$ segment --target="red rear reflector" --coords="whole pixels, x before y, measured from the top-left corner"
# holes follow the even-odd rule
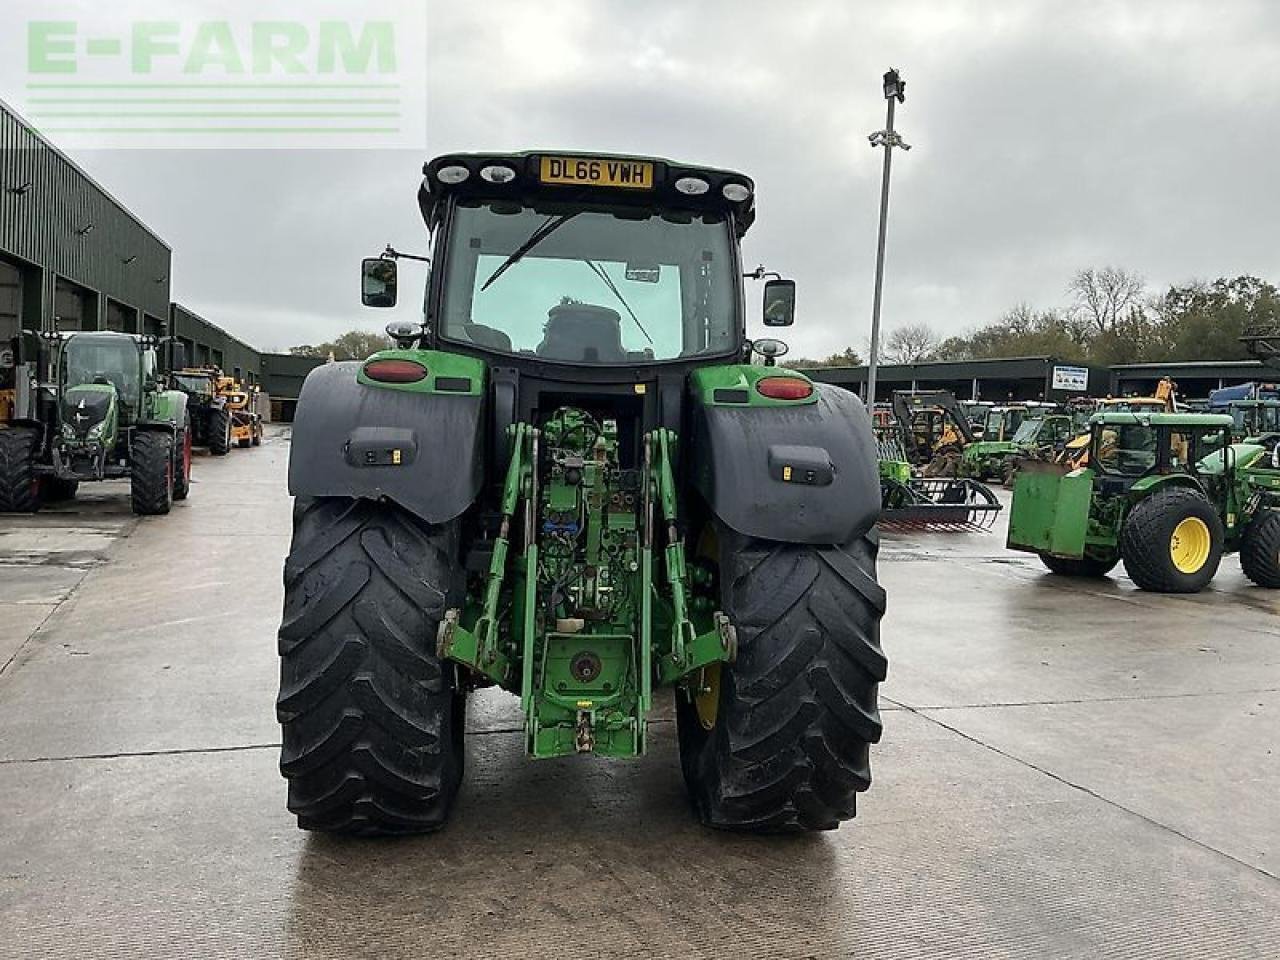
[[[795,377],[766,377],[757,382],[756,389],[762,395],[771,399],[788,400],[797,400],[806,399],[812,395],[813,389],[811,382]]]
[[[428,375],[428,369],[421,364],[411,360],[401,359],[380,359],[367,362],[362,369],[368,378],[379,382],[394,383],[411,383],[420,381]]]

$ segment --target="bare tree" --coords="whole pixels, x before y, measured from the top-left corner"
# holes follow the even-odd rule
[[[1118,267],[1107,266],[1100,268],[1088,268],[1077,272],[1067,286],[1072,298],[1071,319],[1076,323],[1087,327],[1097,334],[1106,334],[1114,331],[1135,310],[1141,310],[1146,299],[1145,280],[1139,275]]]
[[[929,359],[938,347],[939,339],[932,329],[925,323],[915,323],[896,328],[890,332],[886,340],[884,350],[884,362],[895,364],[918,363]]]

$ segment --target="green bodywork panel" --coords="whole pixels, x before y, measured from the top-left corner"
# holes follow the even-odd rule
[[[1002,465],[1004,460],[1020,452],[1020,447],[1011,441],[976,441],[966,446],[962,452],[960,466],[960,475],[980,477],[991,472],[998,466]]]
[[[119,438],[120,419],[119,414],[119,398],[114,385],[98,383],[86,383],[70,387],[65,391],[64,400],[65,407],[74,410],[81,399],[91,400],[98,396],[105,395],[110,398],[106,414],[102,420],[103,428],[91,441],[80,441],[64,434],[63,445],[73,455],[80,453],[83,448],[100,446],[109,451],[114,448]]]
[[[878,464],[878,471],[881,479],[892,480],[905,485],[911,481],[911,466],[908,461],[885,459],[879,459]]]
[[[186,395],[180,390],[153,390],[144,394],[144,420],[153,423],[165,423],[180,426],[178,421]]]
[[[794,377],[812,385],[811,380],[802,373],[790,369],[747,364],[734,364],[699,368],[693,371],[690,377],[694,396],[699,402],[708,405],[771,407],[805,405],[818,402],[816,390],[803,400],[783,400],[767,397],[757,391],[756,386],[760,380],[772,377]]]
[[[1009,548],[1072,558],[1083,557],[1089,531],[1094,472],[1087,468],[1064,472],[1064,468],[1058,464],[1032,462],[1018,472],[1011,509],[1007,542]]]
[[[1260,460],[1265,457],[1267,452],[1265,448],[1259,445],[1247,443],[1235,443],[1230,446],[1232,465],[1238,469],[1247,469],[1259,464]],[[1224,471],[1224,456],[1222,451],[1216,451],[1200,460],[1197,466],[1199,472],[1209,475],[1222,475]]]
[[[443,351],[408,349],[390,349],[375,353],[364,362],[357,374],[357,381],[366,386],[417,393],[469,396],[479,396],[484,388],[487,368],[484,362],[475,358]],[[396,359],[414,361],[427,369],[429,375],[419,381],[408,383],[389,383],[369,379],[363,367],[375,360]]]
[[[448,611],[440,629],[438,652],[521,696],[528,753],[537,758],[589,752],[610,756],[636,756],[644,751],[653,684],[693,684],[709,664],[730,661],[736,656],[736,637],[726,618],[714,610],[714,577],[704,566],[687,563],[676,517],[677,494],[672,466],[676,435],[662,428],[644,436],[644,462],[636,469],[621,466],[616,421],[595,419],[575,407],[558,409],[540,430],[521,422],[509,429],[510,459],[503,487],[502,520],[481,594],[472,597],[464,608]],[[513,542],[524,546],[513,555]]]

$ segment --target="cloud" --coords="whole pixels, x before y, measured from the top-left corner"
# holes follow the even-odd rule
[[[354,326],[379,327],[392,317],[358,306],[357,261],[390,241],[409,250],[427,247],[414,197],[425,155],[461,149],[569,148],[656,154],[742,169],[757,180],[760,216],[745,244],[744,258],[796,276],[801,291],[792,352],[810,356],[865,343],[869,322],[881,158],[865,137],[884,123],[879,74],[891,64],[903,69],[909,89],[897,123],[914,150],[895,155],[885,299],[885,328],[921,321],[948,335],[991,320],[1014,303],[1060,304],[1072,270],[1112,262],[1143,272],[1155,288],[1194,277],[1250,272],[1280,280],[1280,194],[1273,174],[1280,137],[1280,11],[1267,2],[1024,2],[767,3],[552,0],[537,4],[492,1],[482,4],[430,4],[428,142],[421,155],[410,152],[82,152],[76,158],[169,241],[175,250],[174,297],[255,343],[274,347],[325,339]],[[412,317],[421,301],[410,293],[394,315]]]

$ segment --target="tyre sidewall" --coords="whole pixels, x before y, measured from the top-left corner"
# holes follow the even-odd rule
[[[1261,515],[1254,518],[1245,533],[1241,547],[1240,559],[1243,572],[1256,585],[1268,588],[1280,588],[1280,513],[1268,509]]]
[[[1140,588],[1157,592],[1192,593],[1203,590],[1216,574],[1224,549],[1225,534],[1222,523],[1210,502],[1199,492],[1184,487],[1155,491],[1135,506],[1125,519],[1121,535],[1121,552],[1127,573]],[[1179,570],[1173,562],[1170,545],[1174,530],[1182,521],[1193,517],[1202,521],[1210,532],[1209,556],[1199,570],[1189,573]]]

